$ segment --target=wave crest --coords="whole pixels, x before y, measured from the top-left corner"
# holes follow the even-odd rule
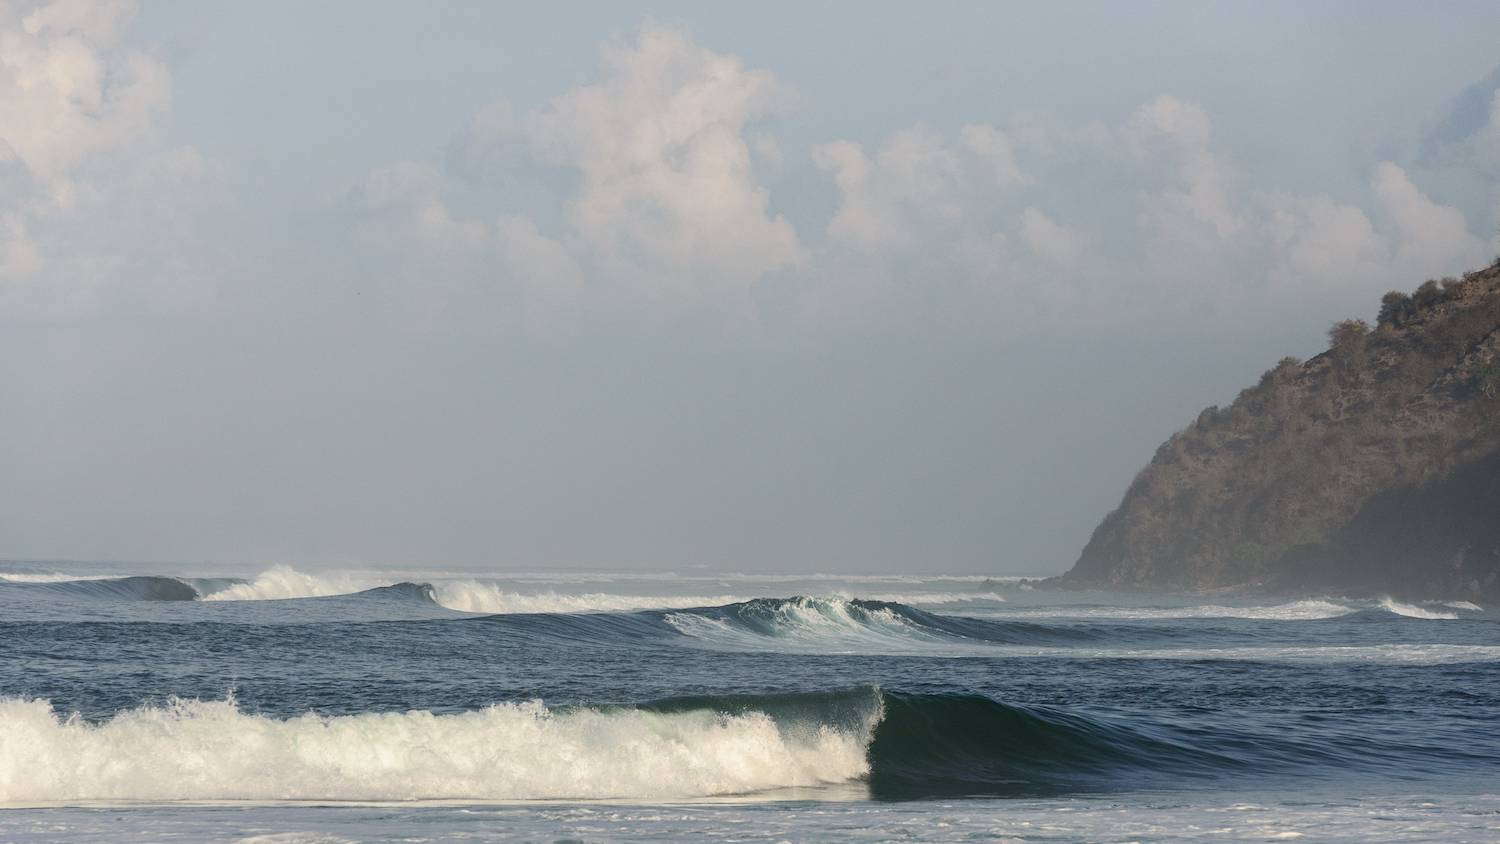
[[[1429,610],[1418,606],[1397,601],[1389,597],[1380,599],[1380,605],[1384,610],[1399,615],[1411,618],[1435,620],[1454,620],[1458,618],[1457,613]]]
[[[343,574],[311,575],[284,565],[275,565],[247,582],[237,583],[202,597],[206,601],[228,601],[273,600],[341,595],[355,593],[391,584],[387,581],[374,580]]]
[[[725,595],[707,596],[659,596],[623,595],[603,593],[572,594],[549,592],[528,594],[505,590],[496,585],[473,581],[434,583],[435,600],[444,607],[465,612],[491,614],[627,612],[641,610],[715,606],[743,600],[736,596]]]
[[[879,698],[869,694],[863,722],[850,727],[795,722],[781,723],[763,711],[547,708],[540,702],[498,704],[475,711],[441,716],[425,711],[323,717],[313,714],[282,720],[242,712],[233,701],[176,700],[120,713],[100,725],[58,716],[46,700],[0,699],[0,803],[21,804],[103,800],[333,800],[689,798],[844,782],[868,774],[865,746],[880,715]]]

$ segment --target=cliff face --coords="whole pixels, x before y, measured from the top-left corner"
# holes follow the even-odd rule
[[[1064,585],[1157,590],[1240,588],[1398,594],[1413,598],[1500,598],[1500,266],[1499,262],[1484,271],[1421,286],[1414,295],[1387,294],[1377,328],[1349,320],[1330,330],[1331,349],[1307,362],[1285,359],[1226,408],[1209,408],[1191,425],[1168,440],[1132,484],[1119,507],[1099,525],[1074,568],[1060,579]]]

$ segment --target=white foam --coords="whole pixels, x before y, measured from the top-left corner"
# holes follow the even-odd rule
[[[1277,605],[1241,606],[1208,605],[1175,607],[1126,607],[1058,606],[1034,609],[1022,609],[995,614],[1003,617],[1109,619],[1134,620],[1211,618],[1235,618],[1269,620],[1314,620],[1338,617],[1355,612],[1357,608],[1325,600],[1301,600]]]
[[[1483,608],[1477,604],[1467,601],[1451,601],[1449,602],[1444,602],[1444,605],[1459,610],[1474,612],[1482,612]]]
[[[497,585],[473,581],[434,583],[435,600],[442,606],[464,612],[494,614],[533,613],[592,613],[716,606],[743,601],[743,597],[728,595],[625,595],[602,593],[573,594],[550,592],[530,594],[506,590]]]
[[[1412,618],[1436,620],[1453,620],[1458,618],[1457,613],[1432,611],[1413,605],[1400,602],[1388,597],[1380,599],[1381,607],[1393,613]]]
[[[667,714],[633,710],[550,710],[538,702],[497,705],[461,714],[439,715],[424,711],[327,717],[310,714],[283,720],[241,713],[233,701],[172,700],[168,705],[121,712],[100,725],[73,717],[59,718],[47,700],[0,699],[0,804],[20,805],[103,800],[175,801],[194,800],[663,799],[695,797],[844,782],[868,774],[866,747],[881,712],[874,696],[865,726],[844,731],[827,725],[779,725],[763,712],[728,715],[704,710]]]
[[[664,619],[682,634],[713,645],[740,648],[829,652],[875,652],[882,653],[929,652],[935,646],[948,651],[956,640],[916,624],[888,608],[860,606],[840,597],[804,597],[775,602],[772,615],[761,625],[737,619],[724,619],[689,613],[672,613]]]
[[[1006,599],[996,592],[973,593],[937,592],[930,593],[916,592],[894,593],[866,593],[847,591],[837,593],[840,598],[870,600],[919,606],[928,605],[941,605],[963,603],[1004,603]]]
[[[650,609],[677,609],[730,604],[748,600],[753,596],[726,594],[626,594],[598,591],[580,593],[522,590],[476,579],[432,580],[435,600],[441,605],[457,611],[488,614],[625,612]],[[399,583],[391,573],[367,572],[334,572],[306,573],[281,564],[266,570],[247,583],[233,585],[203,597],[208,601],[245,601],[337,596]],[[1004,602],[1004,598],[995,592],[973,593],[951,592],[858,595],[866,599],[921,605]]]
[[[261,573],[248,583],[237,584],[203,597],[207,601],[270,600],[311,597],[323,597],[357,592],[385,585],[391,585],[392,581],[345,573],[308,574],[284,565],[277,565]]]
[[[50,583],[116,579],[124,577],[126,575],[85,575],[62,573],[0,573],[0,581],[6,581],[18,583]]]

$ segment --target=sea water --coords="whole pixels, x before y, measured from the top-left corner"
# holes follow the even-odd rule
[[[38,563],[0,565],[0,840],[439,841],[853,840],[876,841],[1500,840],[1500,614],[1474,603],[1322,598],[1270,600],[1064,593],[1009,579],[934,575],[516,574],[350,571],[173,572]]]

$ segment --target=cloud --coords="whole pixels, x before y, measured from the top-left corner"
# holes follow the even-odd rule
[[[774,271],[800,263],[803,250],[789,221],[768,211],[768,192],[756,182],[744,130],[747,124],[772,114],[787,95],[768,71],[747,69],[739,58],[696,46],[683,33],[647,26],[631,42],[604,50],[602,81],[567,92],[525,121],[532,144],[544,159],[579,172],[583,187],[568,203],[569,218],[579,238],[606,271],[636,284],[642,293],[656,298],[695,299],[717,288],[741,288]]]
[[[509,102],[500,101],[483,107],[449,144],[447,158],[448,168],[461,177],[478,182],[504,182],[519,162],[524,161],[527,153],[524,132]]]
[[[538,111],[519,117],[503,102],[484,107],[449,143],[444,171],[414,161],[373,170],[353,195],[367,234],[393,247],[447,261],[472,259],[468,272],[519,291],[533,327],[554,323],[569,308],[645,301],[669,309],[745,299],[749,288],[766,275],[803,264],[806,254],[787,219],[769,211],[769,192],[757,181],[752,160],[776,157],[775,139],[747,128],[777,111],[790,95],[769,72],[747,68],[740,59],[697,46],[682,33],[647,25],[630,41],[604,48],[599,81],[569,90]],[[502,196],[494,189],[548,168],[576,178],[548,182],[541,194],[559,203],[559,214],[540,207],[514,207],[517,198],[537,198],[520,190]],[[512,204],[490,218],[453,209],[505,205]],[[562,183],[575,188],[559,195]]]
[[[1022,215],[1022,236],[1032,251],[1049,264],[1066,269],[1073,269],[1081,259],[1083,251],[1083,240],[1079,234],[1057,223],[1036,207],[1027,207]]]
[[[1123,138],[1138,160],[1160,168],[1160,183],[1141,192],[1136,222],[1147,231],[1147,258],[1155,276],[1181,283],[1192,283],[1206,276],[1221,275],[1247,224],[1235,207],[1233,189],[1234,175],[1230,167],[1210,148],[1211,122],[1205,111],[1195,104],[1164,94],[1141,106],[1123,132]]]
[[[985,162],[996,186],[1003,188],[1031,184],[1034,180],[1021,170],[1016,157],[1016,143],[1009,134],[990,125],[971,124],[963,127],[959,136],[964,146]]]
[[[457,219],[440,196],[442,177],[434,167],[416,162],[400,162],[371,172],[355,193],[356,204],[381,224],[371,232],[377,240],[395,235],[408,244],[432,256],[453,257],[471,254],[489,247],[490,233],[484,223],[472,220]]]
[[[1466,219],[1458,209],[1433,202],[1415,186],[1404,169],[1391,162],[1384,162],[1377,166],[1372,177],[1372,189],[1380,210],[1394,222],[1398,235],[1393,258],[1397,267],[1414,277],[1424,277],[1460,271],[1478,264],[1486,257],[1488,245],[1470,233]]]
[[[66,317],[91,312],[107,299],[119,298],[174,307],[202,300],[212,286],[214,273],[190,245],[194,218],[218,197],[222,180],[217,166],[191,148],[163,149],[157,137],[170,103],[170,79],[164,66],[148,54],[122,45],[121,38],[135,12],[134,2],[59,0],[46,4],[0,5],[0,183],[6,188],[0,195],[0,317]]]
[[[872,160],[858,143],[838,141],[814,147],[813,158],[818,167],[831,174],[842,195],[840,206],[827,227],[828,238],[867,254],[912,246],[920,226],[934,219],[950,223],[962,217],[962,209],[953,194],[954,182],[961,170],[960,160],[940,136],[919,125],[892,135]]]
[[[1266,174],[1242,169],[1216,146],[1211,116],[1201,105],[1166,94],[1146,100],[1119,123],[1040,127],[967,122],[950,135],[919,123],[877,139],[843,138],[809,146],[810,160],[836,194],[830,216],[801,235],[774,208],[755,167],[787,171],[799,165],[770,122],[791,96],[771,73],[696,44],[681,32],[650,26],[603,50],[599,76],[523,116],[501,101],[481,109],[450,143],[443,168],[408,162],[374,171],[358,193],[366,220],[385,227],[375,235],[442,270],[412,276],[473,275],[518,292],[533,327],[555,326],[570,309],[645,307],[669,315],[686,308],[755,309],[779,295],[773,311],[813,323],[946,301],[934,310],[988,303],[996,314],[1065,307],[1119,320],[1163,295],[1187,308],[1237,307],[1290,286],[1351,295],[1478,263],[1487,246],[1470,233],[1462,212],[1429,198],[1406,171],[1392,163],[1375,167],[1368,191],[1358,202],[1280,189]],[[23,265],[31,255],[16,247],[6,260]],[[780,202],[806,201],[795,184]]]
[[[1388,278],[1390,250],[1362,209],[1321,196],[1307,197],[1278,191],[1267,198],[1265,232],[1272,248],[1267,253],[1275,257],[1269,271],[1270,281],[1281,286],[1346,287],[1369,283],[1371,278]]]
[[[497,221],[495,231],[499,251],[512,275],[525,289],[528,322],[533,329],[540,330],[548,328],[570,309],[587,301],[590,293],[583,270],[568,249],[561,243],[542,234],[529,219],[516,216],[504,216]]]

